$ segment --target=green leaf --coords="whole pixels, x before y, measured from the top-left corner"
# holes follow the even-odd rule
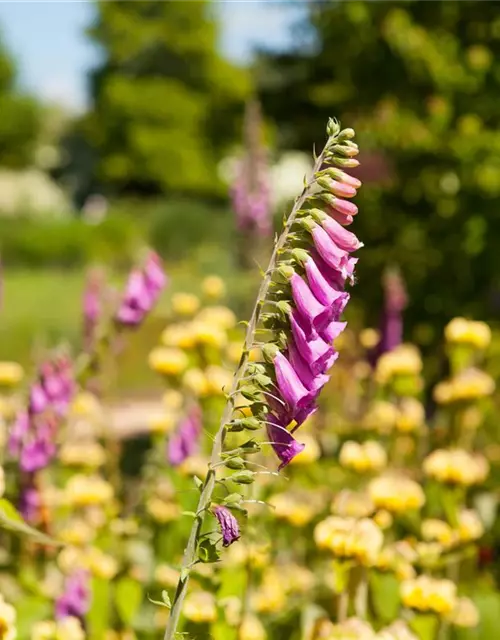
[[[170,598],[168,592],[165,590],[163,590],[161,596],[162,594],[162,599],[165,606],[170,609],[172,605],[171,604]]]
[[[25,523],[21,516],[13,505],[7,499],[0,499],[0,527],[1,527],[10,531],[35,538],[38,542],[49,545],[56,546],[64,546],[64,544],[42,533]]]
[[[111,592],[113,583],[108,580],[97,578],[92,579],[92,601],[90,610],[87,616],[90,632],[89,636],[90,640],[101,640],[104,636],[106,631],[110,625],[111,614],[112,610],[111,601]]]
[[[414,631],[420,640],[435,640],[439,625],[439,619],[434,614],[415,614],[415,616],[411,619],[410,624],[411,629]]]
[[[202,540],[198,546],[198,557],[202,563],[208,563],[217,562],[220,558],[220,553],[215,543],[206,537],[204,540]]]
[[[127,576],[123,576],[116,585],[115,594],[115,603],[118,614],[122,622],[127,625],[130,625],[138,611],[142,601],[142,589],[140,583]]]
[[[400,606],[399,587],[399,583],[396,577],[393,573],[384,573],[373,570],[369,574],[370,595],[374,610],[378,617],[383,621],[388,623],[397,618]]]
[[[200,492],[202,488],[204,483],[203,482],[200,478],[195,475],[194,477],[193,475],[193,480],[198,490],[199,488]]]
[[[197,514],[195,512],[191,511],[183,511],[181,515],[186,516],[192,517],[193,518],[197,518]]]

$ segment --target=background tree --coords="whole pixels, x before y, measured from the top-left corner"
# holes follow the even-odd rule
[[[36,103],[29,97],[23,94],[18,90],[15,64],[4,46],[0,35],[0,166],[11,168],[20,168],[30,164],[39,129],[39,115]]]
[[[367,245],[359,271],[358,299],[364,300],[369,321],[375,322],[383,293],[373,287],[373,273],[380,273],[386,264],[399,263],[408,286],[410,304],[406,316],[417,338],[428,343],[438,336],[445,321],[457,313],[492,319],[499,311],[500,269],[496,258],[500,241],[500,112],[496,98],[500,90],[500,19],[497,2],[479,4],[474,1],[418,2],[350,2],[311,3],[309,24],[297,33],[295,50],[285,54],[261,56],[259,69],[261,94],[266,112],[280,123],[283,145],[309,149],[311,136],[322,133],[322,124],[332,112],[355,124],[361,149],[370,149],[361,160],[360,178],[376,181],[362,191],[360,207],[364,210],[355,230]]]
[[[226,62],[217,52],[217,33],[209,2],[145,1],[140,2],[96,3],[97,19],[90,32],[92,39],[102,47],[103,65],[93,73],[91,88],[94,104],[90,119],[92,144],[99,156],[98,177],[117,191],[157,192],[161,191],[214,193],[218,190],[216,167],[223,150],[238,135],[243,103],[249,91],[249,80],[246,72]]]

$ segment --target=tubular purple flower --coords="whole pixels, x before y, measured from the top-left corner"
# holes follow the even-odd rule
[[[325,305],[330,306],[330,319],[337,318],[342,312],[349,299],[349,294],[339,290],[326,279],[320,270],[313,258],[309,256],[305,266],[306,273],[310,288],[316,298]]]
[[[82,621],[90,606],[90,599],[91,597],[89,585],[89,574],[84,570],[76,570],[66,578],[64,586],[64,593],[56,600],[55,607],[55,617],[57,621],[68,617],[74,617]]]
[[[304,450],[305,445],[295,440],[291,434],[283,425],[277,417],[272,414],[269,414],[266,425],[268,438],[272,445],[274,451],[281,462],[278,469],[280,470],[290,463],[293,458]]]
[[[288,406],[292,409],[299,409],[308,405],[311,399],[311,393],[305,388],[296,372],[288,360],[281,352],[277,351],[274,360],[275,373],[278,387],[282,397]]]
[[[317,299],[305,281],[298,274],[294,273],[291,278],[292,297],[299,312],[306,322],[310,326],[318,331],[327,325],[331,317],[331,310]]]
[[[353,203],[347,200],[343,200],[341,199],[335,198],[333,204],[332,203],[333,208],[343,215],[350,216],[355,216],[358,212],[358,207]]]
[[[347,230],[338,222],[332,218],[326,215],[321,219],[321,224],[332,240],[337,244],[339,248],[349,252],[355,251],[364,245],[360,242],[355,234]]]
[[[227,547],[229,546],[240,538],[240,531],[238,521],[228,508],[218,505],[213,508],[214,514],[218,521],[223,538],[223,546]]]
[[[322,373],[314,374],[300,355],[295,345],[291,343],[288,350],[289,361],[303,384],[310,393],[317,394],[328,381],[330,377]]]
[[[40,494],[36,487],[32,484],[27,484],[21,491],[19,502],[19,511],[25,522],[31,525],[38,525],[42,503]]]
[[[199,440],[202,430],[201,415],[201,411],[199,407],[195,405],[191,409],[186,417],[180,423],[175,434],[169,439],[167,451],[167,456],[169,461],[172,466],[178,466],[187,458],[193,455],[198,451],[199,445]]]
[[[345,329],[347,325],[347,322],[342,322],[334,320],[322,331],[321,336],[326,342],[331,344]]]
[[[322,227],[316,224],[312,231],[312,235],[315,246],[318,252],[329,267],[338,271],[343,274],[347,268],[349,256],[347,252],[339,248]]]
[[[333,348],[316,333],[309,339],[300,319],[295,310],[290,315],[290,319],[292,334],[299,353],[315,375],[324,371],[325,362],[329,359],[333,352]]]

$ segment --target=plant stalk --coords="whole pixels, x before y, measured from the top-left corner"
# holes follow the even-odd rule
[[[210,505],[216,479],[216,472],[214,468],[220,460],[226,434],[226,426],[231,419],[234,409],[234,397],[246,372],[250,351],[254,343],[255,335],[263,304],[266,298],[279,255],[287,241],[288,235],[298,213],[302,207],[311,187],[315,182],[317,173],[323,164],[325,151],[330,142],[330,137],[320,156],[316,160],[311,178],[296,201],[279,238],[275,245],[268,268],[262,281],[252,315],[247,328],[242,356],[233,380],[232,387],[221,420],[219,429],[215,437],[212,450],[208,473],[202,487],[197,509],[197,516],[194,521],[185,551],[180,577],[174,597],[169,618],[163,640],[174,640],[189,580],[191,570],[195,563],[198,543],[206,511]]]

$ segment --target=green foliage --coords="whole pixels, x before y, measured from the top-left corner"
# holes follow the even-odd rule
[[[221,190],[216,173],[217,161],[225,147],[237,137],[239,112],[249,91],[247,73],[224,61],[217,53],[217,33],[208,2],[184,3],[149,0],[141,3],[101,3],[97,5],[98,18],[89,35],[104,50],[104,64],[93,76],[93,93],[95,108],[89,119],[91,142],[101,159],[98,168],[101,181],[117,190],[165,191],[214,193]]]
[[[118,614],[122,622],[126,625],[130,625],[138,611],[142,601],[142,587],[138,582],[129,577],[124,576],[117,582],[115,590],[115,603]]]
[[[388,264],[398,263],[407,282],[411,305],[407,315],[414,337],[426,342],[435,341],[445,320],[460,313],[485,318],[496,315],[491,303],[500,285],[496,261],[496,247],[500,239],[500,221],[497,204],[500,188],[498,152],[500,145],[500,117],[495,99],[500,87],[500,24],[496,4],[469,1],[429,2],[374,2],[311,3],[310,27],[304,31],[314,46],[307,46],[297,37],[295,50],[289,54],[268,56],[261,61],[261,86],[265,111],[280,123],[283,145],[310,149],[311,137],[322,131],[325,119],[333,112],[354,123],[361,148],[368,149],[360,158],[362,165],[357,175],[367,184],[357,201],[363,214],[355,223],[356,231],[366,247],[360,260],[358,298],[363,300],[370,323],[376,321],[382,295],[372,280]]]

